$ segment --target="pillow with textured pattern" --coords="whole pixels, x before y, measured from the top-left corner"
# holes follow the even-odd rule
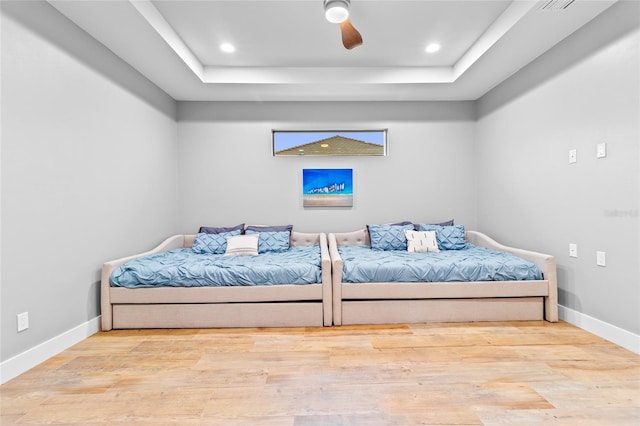
[[[407,241],[407,252],[439,252],[439,250],[435,231],[416,231],[404,230]]]
[[[227,238],[227,247],[224,256],[258,256],[258,246],[259,234],[254,234],[252,235],[241,235],[231,236]]]
[[[274,232],[268,231],[255,231],[251,229],[247,229],[244,235],[259,235],[258,250],[259,253],[272,252],[284,252],[290,249],[290,231],[278,231]]]
[[[371,248],[374,250],[380,250],[384,251],[391,250],[407,250],[407,240],[404,231],[407,230],[413,230],[413,224],[401,225],[378,225],[372,224],[367,226],[371,242]]]
[[[463,225],[445,226],[420,224],[420,231],[435,231],[439,249],[442,250],[458,250],[466,248],[466,242],[465,229]]]
[[[227,247],[227,237],[241,234],[241,230],[235,230],[233,231],[214,234],[204,233],[198,233],[192,246],[192,250],[196,253],[203,254],[224,254]]]

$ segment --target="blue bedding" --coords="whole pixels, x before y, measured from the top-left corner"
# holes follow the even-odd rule
[[[183,248],[135,259],[115,269],[110,278],[111,286],[132,288],[165,286],[180,287],[213,286],[248,286],[282,284],[308,284],[321,282],[321,258],[319,245],[310,246],[292,247],[284,252],[268,252],[255,256],[234,256],[226,257],[221,254],[197,254],[190,248]]]
[[[467,243],[462,250],[445,250],[435,253],[417,253],[400,250],[378,251],[374,250],[368,245],[338,246],[338,250],[343,260],[343,272],[342,281],[346,283],[391,282],[462,282],[483,281],[542,280],[542,272],[532,263],[508,253],[488,249]]]

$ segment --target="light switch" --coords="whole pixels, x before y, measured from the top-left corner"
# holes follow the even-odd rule
[[[17,331],[20,332],[25,330],[29,328],[29,321],[28,312],[24,312],[17,315]]]
[[[570,243],[569,246],[569,256],[572,257],[576,258],[577,256],[577,244]]]
[[[573,149],[569,151],[569,162],[570,164],[578,162],[577,161],[577,150],[575,149]]]
[[[598,266],[606,267],[606,252],[601,251],[597,251],[596,254],[596,261]]]
[[[606,157],[606,143],[602,142],[604,143],[601,143],[597,144],[597,158],[602,158]]]

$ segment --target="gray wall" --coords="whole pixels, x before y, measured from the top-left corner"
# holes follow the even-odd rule
[[[1,359],[5,360],[50,339],[99,315],[99,272],[104,261],[147,249],[175,231],[177,190],[177,130],[174,101],[44,2],[8,2],[2,1],[1,198]],[[16,332],[16,314],[29,311],[30,329],[20,333]]]
[[[639,216],[639,149],[640,85],[639,30],[640,2],[620,2],[536,61],[478,101],[477,149],[479,162],[478,197],[478,227],[503,242],[553,254],[557,258],[559,281],[559,302],[566,307],[637,334],[640,330]],[[607,158],[596,159],[596,143],[607,143]],[[606,251],[607,267],[596,266],[596,251]],[[568,243],[578,244],[578,258],[569,258]],[[577,149],[577,164],[568,164],[569,149]]]
[[[178,102],[178,129],[180,148],[180,200],[179,227],[182,232],[193,233],[202,225],[231,225],[241,222],[265,224],[294,224],[296,230],[311,232],[346,231],[360,229],[368,223],[380,223],[407,220],[418,222],[444,221],[453,218],[459,223],[475,229],[476,207],[475,190],[469,183],[474,181],[475,164],[473,158],[475,110],[473,102],[301,103],[230,103]],[[389,155],[385,157],[272,157],[271,152],[271,131],[275,129],[369,129],[388,128]],[[303,168],[352,168],[354,172],[354,208],[302,208],[301,175]]]

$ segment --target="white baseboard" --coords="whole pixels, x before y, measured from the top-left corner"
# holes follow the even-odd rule
[[[558,308],[559,318],[567,322],[618,345],[635,353],[640,355],[640,335],[638,335],[605,322],[566,307],[559,305]]]
[[[1,363],[0,364],[0,384],[3,384],[43,362],[79,342],[94,334],[100,330],[100,315],[76,327],[11,358]]]

